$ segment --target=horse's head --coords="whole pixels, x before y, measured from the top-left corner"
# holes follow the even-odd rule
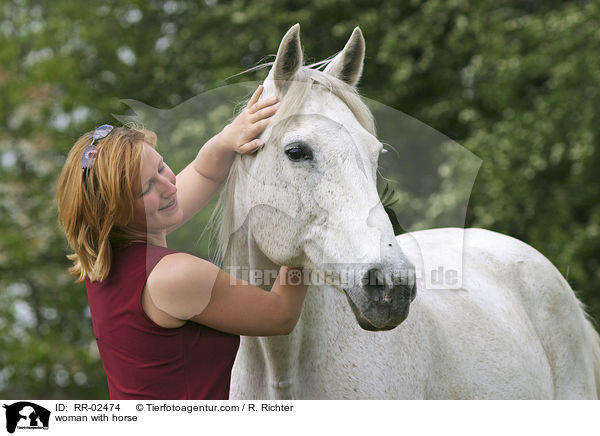
[[[248,215],[250,232],[263,253],[272,261],[280,265],[303,266],[321,271],[325,279],[344,291],[360,326],[368,330],[386,330],[396,327],[407,317],[410,303],[415,296],[415,268],[404,255],[395,238],[390,221],[381,203],[376,186],[376,171],[382,145],[376,138],[373,117],[356,92],[355,86],[361,74],[364,57],[364,40],[360,29],[356,28],[345,47],[322,71],[302,65],[302,54],[299,35],[299,25],[294,25],[283,38],[275,61],[264,85],[263,99],[276,94],[282,104],[262,137],[266,142],[264,148],[254,155],[240,157],[235,170],[245,172],[247,178],[261,182],[258,186],[236,195],[248,204],[264,205]]]

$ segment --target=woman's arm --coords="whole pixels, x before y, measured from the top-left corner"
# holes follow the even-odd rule
[[[308,287],[300,280],[293,280],[291,285],[287,275],[294,268],[282,267],[270,293],[228,274],[209,262],[186,253],[175,253],[162,258],[149,276],[143,296],[146,313],[156,322],[164,327],[178,327],[188,320],[228,333],[252,336],[268,336],[290,334],[299,318]]]
[[[202,147],[194,160],[176,176],[177,198],[183,213],[183,217],[180,223],[167,229],[168,234],[186,222],[207,204],[227,177],[236,153],[246,154],[256,152],[263,144],[256,137],[264,130],[270,121],[270,117],[277,111],[276,98],[266,99],[260,102],[258,100],[263,89],[261,84],[249,101],[246,107],[231,124],[227,125],[221,132],[212,138]]]

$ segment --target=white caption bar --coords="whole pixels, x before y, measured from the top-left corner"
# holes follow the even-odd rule
[[[513,434],[588,434],[597,427],[596,419],[600,408],[600,402],[568,401],[551,402],[485,401],[171,401],[75,401],[3,400],[0,434],[81,436],[135,434],[169,436],[175,432],[201,435],[208,431],[220,434],[270,435],[318,433],[375,435],[386,434],[500,435]]]

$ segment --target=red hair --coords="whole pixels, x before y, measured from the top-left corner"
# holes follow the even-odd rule
[[[127,245],[136,240],[146,241],[146,230],[132,227],[134,199],[141,194],[141,159],[144,142],[156,148],[156,135],[149,130],[120,127],[112,130],[106,138],[97,141],[97,158],[84,179],[80,163],[84,149],[92,142],[93,131],[87,132],[77,140],[68,155],[58,180],[56,196],[60,225],[74,253],[66,256],[75,263],[69,270],[70,274],[78,277],[76,282],[83,282],[86,277],[92,282],[105,279],[110,272],[112,257],[112,245]]]

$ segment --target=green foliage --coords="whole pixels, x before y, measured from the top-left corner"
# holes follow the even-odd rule
[[[470,202],[467,225],[492,229],[524,240],[545,254],[569,280],[596,318],[600,318],[600,260],[599,141],[596,123],[600,116],[599,2],[455,0],[371,1],[329,0],[299,2],[290,0],[242,1],[196,0],[144,1],[6,0],[0,3],[0,352],[0,395],[11,398],[107,398],[106,380],[96,351],[84,286],[74,283],[67,273],[69,248],[58,228],[54,198],[57,175],[72,144],[83,133],[129,110],[119,99],[137,100],[154,107],[169,108],[221,84],[264,79],[265,70],[226,79],[275,53],[283,33],[298,21],[308,62],[320,60],[340,50],[356,25],[360,25],[367,41],[367,56],[360,88],[363,95],[407,113],[460,143],[483,160]],[[203,211],[188,227],[203,229],[210,211]],[[174,170],[181,170],[185,159],[174,151]],[[187,233],[175,234],[170,240],[184,245]],[[193,243],[197,254],[207,256],[206,246]],[[208,131],[198,131],[188,139],[205,138]]]

